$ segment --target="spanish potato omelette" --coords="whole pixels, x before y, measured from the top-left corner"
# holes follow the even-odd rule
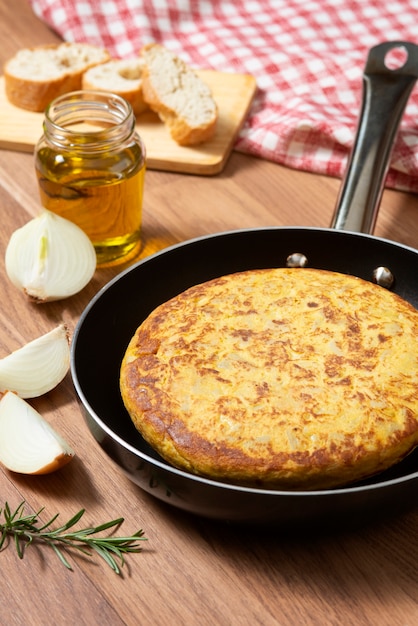
[[[138,431],[163,458],[175,466],[198,475],[232,483],[282,489],[323,489],[348,484],[384,470],[402,459],[418,444],[418,311],[394,293],[359,278],[330,271],[301,268],[277,268],[246,271],[221,277],[190,288],[155,309],[141,324],[129,343],[121,366],[120,387],[125,406]]]

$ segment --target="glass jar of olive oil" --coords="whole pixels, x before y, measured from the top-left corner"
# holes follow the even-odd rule
[[[76,91],[59,97],[50,103],[45,112],[42,136],[35,149],[35,165],[42,205],[47,209],[75,223],[85,231],[95,247],[98,265],[110,265],[125,261],[137,254],[140,244],[145,166],[145,147],[135,128],[135,118],[130,104],[124,99],[114,94],[92,91]]]

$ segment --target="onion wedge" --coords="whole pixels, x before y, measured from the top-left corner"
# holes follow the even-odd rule
[[[61,382],[69,370],[70,362],[70,349],[67,331],[65,324],[61,324],[51,331],[28,343],[0,360],[0,392],[13,391],[22,398],[35,398],[51,390]]]
[[[94,246],[82,229],[72,222],[45,209],[41,213],[13,233],[6,248],[5,259],[6,273],[13,284],[20,289],[32,300],[39,303],[62,299],[81,291],[91,279],[96,269],[97,260]]]
[[[0,400],[0,462],[11,471],[23,474],[46,474],[55,471],[66,464],[74,457],[75,453],[68,444],[48,423],[37,411],[24,400],[12,392],[6,392]]]

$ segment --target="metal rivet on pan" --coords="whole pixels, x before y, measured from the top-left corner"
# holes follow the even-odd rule
[[[306,267],[308,260],[306,256],[304,254],[300,253],[292,253],[294,254],[289,255],[286,260],[286,266],[291,268],[302,267]]]
[[[394,276],[390,270],[387,267],[381,266],[376,268],[373,272],[373,279],[376,284],[385,288],[390,288],[393,284],[394,280]]]

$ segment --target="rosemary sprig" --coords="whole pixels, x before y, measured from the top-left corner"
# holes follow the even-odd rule
[[[0,551],[6,546],[9,540],[13,540],[18,556],[23,559],[25,548],[34,543],[42,544],[52,548],[60,560],[68,569],[73,570],[63,551],[75,550],[91,557],[95,553],[101,557],[117,575],[121,573],[120,567],[124,565],[124,555],[128,553],[139,553],[142,549],[138,541],[144,541],[143,531],[139,530],[131,536],[119,537],[113,535],[97,537],[97,534],[111,529],[116,530],[123,522],[125,518],[119,518],[94,527],[89,527],[78,530],[73,529],[85,513],[85,508],[81,510],[62,526],[52,529],[51,526],[60,514],[54,515],[46,524],[40,525],[39,517],[44,508],[33,514],[25,514],[24,509],[26,502],[22,501],[13,513],[7,502],[0,511],[0,517],[3,512],[4,522],[0,522]]]

